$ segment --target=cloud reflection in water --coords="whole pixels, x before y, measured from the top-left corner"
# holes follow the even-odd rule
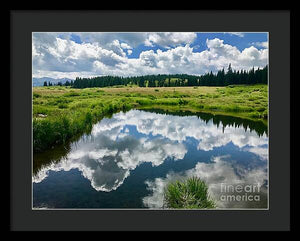
[[[257,206],[266,208],[267,202],[266,204],[267,188],[266,184],[267,178],[267,170],[263,167],[258,167],[250,170],[242,166],[234,167],[228,160],[232,157],[228,156],[221,156],[213,157],[211,163],[204,163],[198,162],[195,167],[184,172],[178,173],[171,172],[167,174],[165,178],[157,178],[153,181],[146,181],[147,187],[151,192],[151,194],[143,198],[144,205],[149,208],[163,208],[163,197],[164,189],[168,183],[178,180],[183,180],[189,177],[198,177],[202,180],[205,181],[208,186],[210,195],[216,202],[217,208],[246,208],[253,204]],[[235,186],[240,184],[244,185],[259,185],[261,186],[259,194],[260,201],[256,203],[247,201],[241,202],[228,200],[224,201],[220,196],[224,194],[227,195],[227,193],[222,192],[221,185],[229,186],[230,185]],[[232,194],[238,194],[231,191],[228,196]]]
[[[188,151],[186,142],[188,137],[197,140],[197,150],[208,151],[232,143],[243,151],[247,152],[251,152],[258,156],[263,160],[267,159],[267,150],[268,139],[266,135],[258,136],[255,132],[247,131],[243,128],[228,126],[223,133],[223,128],[212,123],[211,121],[207,123],[196,116],[177,116],[147,112],[136,110],[132,110],[125,113],[121,112],[114,115],[111,119],[106,118],[94,125],[90,136],[84,136],[77,142],[72,144],[70,152],[59,162],[43,166],[33,178],[34,183],[42,182],[48,175],[50,171],[67,171],[76,168],[81,172],[84,177],[90,180],[92,186],[95,190],[109,192],[117,189],[130,174],[130,172],[142,163],[148,162],[155,166],[159,166],[167,159],[182,160]],[[203,163],[199,163],[194,167],[197,173],[206,168],[210,170],[206,172],[202,171],[202,176],[207,173],[227,172],[222,176],[236,181],[236,176],[228,166],[215,162],[214,166],[207,166]],[[149,188],[153,193],[152,197],[146,197],[143,202],[151,207],[160,201],[155,201],[156,190],[160,190],[161,185],[158,180],[164,180],[159,178],[152,182],[147,182]],[[171,175],[176,176],[177,174],[169,174],[166,179]]]

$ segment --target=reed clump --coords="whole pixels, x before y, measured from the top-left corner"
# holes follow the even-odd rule
[[[164,194],[164,207],[172,209],[208,209],[215,208],[216,206],[215,202],[209,197],[207,184],[198,177],[192,177],[182,181],[177,181],[169,183],[165,189]]]

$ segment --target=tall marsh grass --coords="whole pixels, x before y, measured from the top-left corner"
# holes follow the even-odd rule
[[[105,116],[121,110],[126,111],[132,107],[127,103],[115,102],[92,111],[87,108],[83,109],[79,112],[74,112],[75,114],[64,115],[60,115],[52,116],[48,118],[33,118],[33,151],[38,152],[43,151],[49,149],[55,145],[62,144],[71,138],[77,135],[90,132],[92,128],[93,123],[99,120]],[[43,111],[39,108],[39,112],[48,113],[47,111]]]
[[[215,202],[210,198],[208,192],[208,188],[205,182],[200,179],[196,177],[191,177],[184,181],[177,181],[169,183],[165,189],[164,194],[164,207],[172,209],[208,209],[215,208],[216,206]]]

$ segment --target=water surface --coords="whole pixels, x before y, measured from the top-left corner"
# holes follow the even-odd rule
[[[91,133],[81,137],[76,141],[39,154],[34,154],[33,167],[33,208],[163,208],[163,190],[168,182],[194,176],[200,177],[208,184],[210,195],[217,203],[217,208],[267,208],[268,178],[268,146],[267,127],[262,123],[227,116],[215,116],[208,114],[195,114],[186,112],[168,113],[156,110],[147,111],[143,110],[132,110],[125,113],[121,112],[114,115],[110,118],[105,118],[93,126]]]

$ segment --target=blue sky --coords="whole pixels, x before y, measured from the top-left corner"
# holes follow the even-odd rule
[[[69,32],[59,33],[52,32],[50,33],[44,32],[42,33],[33,33],[32,50],[33,54],[33,77],[69,78],[106,75],[111,75],[126,76],[152,74],[169,74],[182,73],[200,75],[210,71],[214,72],[222,68],[226,68],[230,63],[234,69],[246,69],[264,67],[268,62],[268,33],[245,33],[241,32],[215,33],[173,32],[132,32],[118,33],[114,32],[108,33],[73,33]]]
[[[197,33],[197,38],[193,44],[194,45],[198,45],[200,46],[199,51],[202,51],[206,49],[206,39],[211,39],[218,38],[224,40],[224,44],[229,44],[235,46],[241,51],[246,48],[250,47],[253,43],[260,42],[264,42],[268,41],[268,35],[265,33],[243,33],[243,37],[234,34],[224,33]],[[259,49],[261,48],[260,46]]]

